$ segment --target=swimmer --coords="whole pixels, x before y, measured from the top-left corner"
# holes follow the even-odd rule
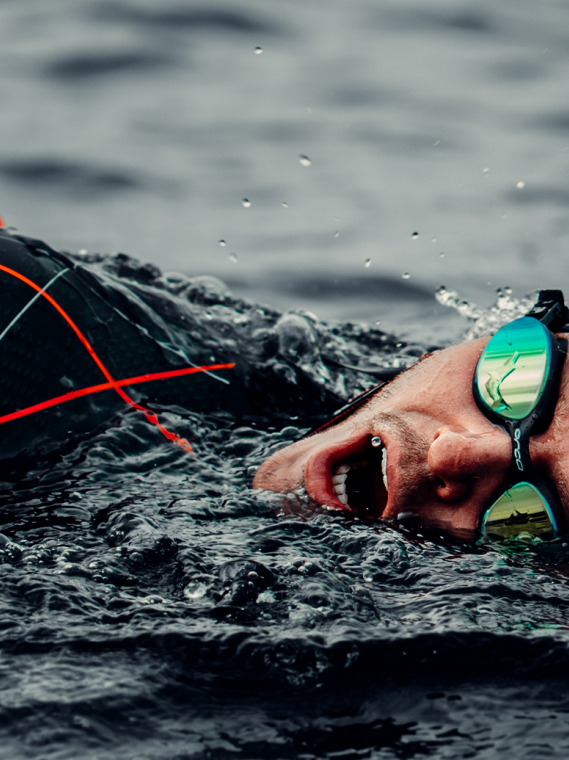
[[[329,421],[264,461],[254,478],[253,487],[288,494],[298,492],[316,508],[447,532],[459,538],[549,540],[568,532],[569,489],[564,472],[569,468],[569,443],[564,433],[569,422],[569,363],[565,363],[568,314],[560,291],[543,291],[532,313],[503,327],[496,335],[425,355],[413,368],[359,396]],[[122,255],[90,259],[59,253],[40,241],[0,230],[0,460],[46,454],[78,436],[88,435],[130,404],[171,441],[191,453],[191,443],[166,426],[152,406],[228,414],[236,421],[252,414],[298,414],[301,403],[315,414],[332,406],[333,391],[320,381],[316,383],[287,358],[274,361],[276,332],[263,326],[280,322],[278,313],[233,300],[237,313],[228,321],[230,298],[186,284],[184,297],[179,298],[159,272]],[[304,340],[303,349],[312,350],[311,335],[294,323],[294,341]],[[234,326],[244,320],[248,326],[238,342]],[[292,334],[281,332],[285,351]],[[209,310],[219,308],[219,320]]]
[[[521,538],[525,540],[552,539],[567,532],[569,509],[569,362],[564,362],[569,336],[562,331],[568,321],[561,291],[541,291],[540,299],[530,314],[505,326],[492,337],[467,342],[423,356],[419,362],[387,384],[383,384],[317,430],[272,455],[259,468],[252,486],[285,494],[304,493],[315,507],[445,532],[463,540]]]

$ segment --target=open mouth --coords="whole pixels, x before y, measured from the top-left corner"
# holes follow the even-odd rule
[[[387,449],[380,443],[377,447],[369,448],[352,455],[341,461],[334,464],[331,473],[333,492],[343,506],[356,512],[361,516],[378,518],[382,515],[386,507],[388,499],[387,458]]]

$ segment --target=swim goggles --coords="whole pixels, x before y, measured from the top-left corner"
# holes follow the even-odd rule
[[[480,529],[482,539],[499,540],[514,538],[551,540],[568,530],[563,510],[553,486],[540,478],[530,458],[529,443],[531,435],[544,431],[550,424],[558,397],[560,376],[567,351],[567,341],[555,337],[552,330],[560,330],[567,321],[567,311],[561,291],[541,291],[539,300],[529,314],[502,327],[488,342],[478,362],[473,379],[473,395],[480,410],[490,421],[507,430],[512,442],[512,460],[506,484],[491,499],[481,518]]]

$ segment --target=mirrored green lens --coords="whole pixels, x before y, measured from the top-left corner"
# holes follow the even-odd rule
[[[478,364],[475,377],[478,391],[482,400],[487,407],[503,417],[514,420],[524,419],[533,411],[541,396],[548,376],[552,351],[551,332],[536,319],[529,317],[523,317],[512,322],[499,330],[491,339],[483,352]]]
[[[482,528],[482,534],[485,538],[493,540],[502,540],[526,534],[546,540],[553,539],[557,534],[557,526],[549,506],[542,494],[532,485],[526,482],[521,482],[509,489],[489,508],[484,517]]]

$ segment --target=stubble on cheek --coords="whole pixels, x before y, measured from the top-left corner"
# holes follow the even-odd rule
[[[399,486],[396,494],[389,494],[394,497],[391,505],[390,512],[386,517],[396,518],[398,513],[407,512],[418,514],[428,498],[432,497],[433,477],[427,462],[428,448],[428,441],[420,434],[405,420],[397,414],[390,412],[381,412],[374,417],[374,426],[395,435],[400,453],[398,461],[399,474],[398,479]]]

